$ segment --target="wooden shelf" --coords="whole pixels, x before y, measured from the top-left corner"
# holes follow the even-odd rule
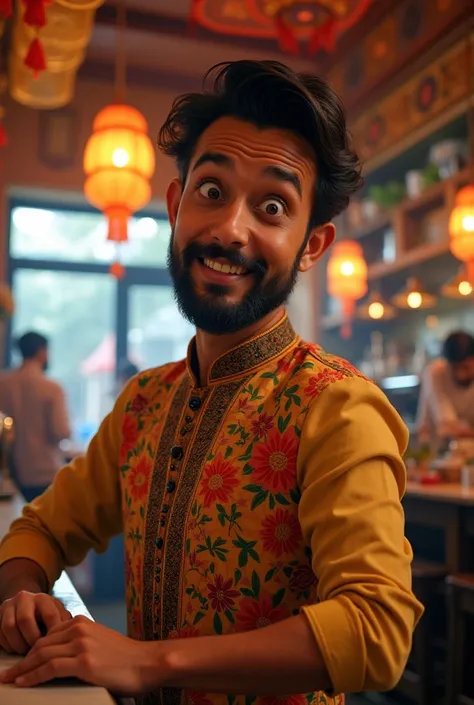
[[[429,244],[424,244],[404,253],[392,262],[382,262],[371,265],[368,269],[368,278],[370,281],[380,279],[386,276],[409,268],[427,261],[433,258],[444,254],[449,251],[449,242],[447,239],[446,242]]]

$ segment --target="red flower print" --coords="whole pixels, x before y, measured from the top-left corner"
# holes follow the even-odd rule
[[[132,401],[130,407],[131,411],[137,414],[141,413],[147,408],[149,403],[147,398],[142,395],[139,392]]]
[[[307,396],[312,397],[316,397],[332,383],[345,378],[345,374],[343,372],[326,368],[315,376],[311,376],[304,391]]]
[[[316,585],[317,581],[313,571],[309,565],[299,565],[294,570],[290,579],[290,589],[297,591],[305,591]]]
[[[272,555],[278,558],[284,554],[291,554],[295,551],[302,536],[300,526],[297,518],[286,509],[278,508],[275,513],[266,517],[263,522],[260,536],[263,541],[265,551],[269,551]]]
[[[169,372],[165,374],[161,380],[162,383],[167,384],[171,384],[183,373],[186,368],[186,360],[183,360],[173,365]]]
[[[242,413],[245,414],[252,408],[247,397],[243,399],[239,399],[238,404],[238,413]]]
[[[212,609],[218,612],[224,611],[224,612],[234,606],[235,602],[234,598],[239,597],[240,593],[236,589],[231,589],[232,585],[232,578],[225,581],[221,575],[216,575],[214,579],[215,583],[208,583],[207,586],[209,590],[209,598],[211,602]]]
[[[216,458],[205,467],[200,495],[204,497],[204,507],[209,507],[217,502],[227,502],[232,495],[234,489],[239,485],[239,481],[236,476],[237,474],[237,468],[233,466],[231,462],[223,459],[219,454]]]
[[[193,552],[189,554],[189,564],[192,569],[198,569],[203,566],[205,565],[205,561],[200,560],[197,556],[196,551],[193,551]]]
[[[268,490],[276,493],[294,487],[295,483],[296,464],[298,449],[298,440],[292,428],[281,434],[276,428],[269,432],[265,441],[256,445],[252,457],[251,464],[255,470],[252,476],[252,482],[261,485],[264,490]]]
[[[169,638],[193,638],[199,636],[198,630],[194,627],[189,625],[185,625],[185,626],[178,630],[169,633]]]
[[[196,692],[192,691],[186,691],[187,696],[192,704],[193,705],[212,705],[212,701],[206,697],[206,694]]]
[[[258,438],[262,438],[272,429],[274,425],[273,420],[271,416],[265,413],[264,413],[259,416],[259,418],[253,421],[251,425],[252,429],[252,433]]]
[[[288,356],[283,358],[278,362],[277,366],[276,375],[285,374],[291,370],[295,364],[293,356],[289,357]]]
[[[257,705],[307,705],[307,701],[305,695],[292,695],[290,696],[265,696],[257,698]]]
[[[129,452],[135,448],[138,442],[139,433],[136,419],[130,414],[125,414],[122,424],[122,442],[120,452],[121,463],[125,461]]]
[[[127,481],[131,495],[135,501],[142,501],[147,496],[151,477],[153,469],[153,464],[150,458],[146,456],[140,456],[135,465],[131,469],[127,475]]]
[[[267,626],[273,623],[280,621],[289,615],[286,608],[282,605],[274,608],[272,602],[271,596],[267,594],[262,594],[258,600],[251,598],[243,598],[239,604],[239,611],[236,616],[239,630],[244,631],[248,631]]]

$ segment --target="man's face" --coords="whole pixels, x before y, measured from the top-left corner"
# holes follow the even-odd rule
[[[309,145],[291,133],[275,129],[260,129],[238,119],[227,117],[214,122],[202,135],[197,145],[185,185],[173,181],[168,192],[168,209],[173,233],[169,250],[169,264],[179,305],[184,315],[201,330],[216,334],[232,333],[248,327],[282,305],[288,298],[295,284],[298,271],[309,269],[332,240],[332,226],[308,232],[316,178],[315,160]]]
[[[469,357],[461,362],[455,363],[451,363],[450,367],[454,378],[456,382],[459,386],[466,387],[470,386],[471,383],[474,382],[474,357]]]

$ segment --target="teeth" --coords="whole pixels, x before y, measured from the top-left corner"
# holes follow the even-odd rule
[[[222,264],[218,262],[206,258],[203,263],[208,267],[216,271],[219,271],[226,274],[235,274],[240,275],[245,273],[245,268],[236,266],[232,266],[228,264]]]

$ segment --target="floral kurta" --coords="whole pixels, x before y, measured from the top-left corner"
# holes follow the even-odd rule
[[[18,531],[35,534],[36,557],[52,580],[62,566],[57,554],[58,541],[68,563],[77,563],[91,546],[104,551],[109,536],[124,530],[128,628],[132,638],[151,640],[227,634],[261,628],[306,610],[336,689],[346,684],[355,689],[374,687],[388,657],[395,674],[406,657],[418,607],[410,589],[410,551],[403,539],[403,519],[399,499],[404,479],[400,452],[406,439],[401,422],[380,392],[349,364],[299,340],[286,317],[276,327],[225,354],[213,363],[206,386],[199,386],[192,368],[193,342],[187,360],[142,373],[131,382],[89,448],[88,455],[60,472],[53,486],[19,521],[0,552],[0,563],[15,551],[24,555],[31,549],[20,540]],[[166,689],[142,698],[143,703],[213,705],[276,705],[277,698],[260,698],[183,692],[177,689]],[[356,575],[349,594],[381,582],[374,604],[350,604],[343,588],[349,574]],[[366,485],[383,498],[361,496],[356,473],[351,488],[343,473],[353,455],[359,472],[375,473]],[[287,705],[339,702],[342,696],[315,693],[285,698]],[[374,518],[373,531],[381,536],[366,536],[366,499],[369,507],[383,506],[385,519]],[[38,525],[50,527],[57,551],[38,542]],[[347,425],[344,410],[360,397],[367,407],[352,412],[354,420]],[[352,527],[358,533],[368,545],[379,546],[369,558],[358,539],[350,546]],[[320,406],[324,391],[340,389],[333,402]],[[354,517],[346,525],[337,519],[338,513]],[[354,516],[353,502],[361,503],[360,518]],[[387,631],[384,650],[376,633]],[[343,423],[336,435],[328,433],[333,424]],[[387,454],[380,471],[372,463]],[[387,481],[379,488],[379,479],[391,467]],[[85,494],[93,504],[88,513],[83,499]],[[369,428],[366,440],[363,420],[365,414]],[[58,506],[64,507],[65,517],[57,517]],[[366,626],[378,621],[378,632]],[[365,621],[354,631],[364,612]],[[340,562],[340,572],[331,567]]]

